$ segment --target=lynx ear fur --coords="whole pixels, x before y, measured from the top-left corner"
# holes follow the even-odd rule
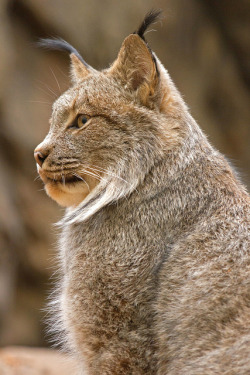
[[[87,77],[90,73],[91,69],[87,66],[78,58],[76,54],[72,53],[70,54],[71,64],[70,69],[71,75],[71,79],[73,84],[75,84],[81,80]]]
[[[142,38],[136,34],[130,34],[124,41],[120,50],[117,58],[110,69],[110,73],[117,77],[128,90],[135,93],[138,98],[143,104],[148,105],[150,98],[154,97],[155,95],[159,80],[159,76],[155,60],[151,52]]]

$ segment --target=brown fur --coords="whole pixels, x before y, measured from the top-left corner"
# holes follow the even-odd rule
[[[45,184],[47,193],[60,204],[69,207],[61,223],[60,252],[62,279],[59,284],[58,298],[52,305],[52,310],[58,305],[57,321],[62,337],[78,359],[82,372],[89,375],[147,374],[168,375],[247,375],[250,369],[249,296],[249,196],[223,156],[212,147],[190,114],[167,72],[139,35],[133,34],[126,38],[115,62],[109,69],[100,72],[87,68],[74,53],[70,55],[73,86],[56,101],[53,107],[50,132],[36,150],[36,158],[39,163],[38,170]],[[87,115],[91,118],[81,129],[69,127],[79,113]],[[77,181],[70,180],[73,176],[79,176]],[[38,158],[44,154],[43,164]]]

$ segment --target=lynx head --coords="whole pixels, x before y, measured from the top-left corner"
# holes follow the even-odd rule
[[[175,120],[179,115],[179,109],[182,103],[165,70],[147,45],[143,35],[147,27],[158,18],[160,11],[148,13],[137,32],[128,36],[123,42],[117,58],[109,68],[102,71],[97,71],[88,65],[74,48],[65,41],[56,39],[44,39],[39,44],[44,47],[65,50],[70,53],[72,86],[53,103],[53,110],[50,122],[50,130],[44,141],[35,148],[35,156],[38,172],[45,185],[46,193],[60,205],[73,208],[68,214],[68,221],[79,221],[85,219],[108,203],[130,194],[144,178],[152,166],[170,149],[179,142],[180,134],[179,127]]]

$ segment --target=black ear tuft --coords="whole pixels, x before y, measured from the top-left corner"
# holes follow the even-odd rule
[[[56,50],[65,51],[69,53],[70,54],[72,53],[76,55],[81,62],[88,68],[90,68],[88,64],[87,64],[79,53],[74,47],[64,40],[60,38],[55,38],[51,39],[41,39],[37,42],[37,46],[40,47],[48,49],[52,49]]]
[[[152,10],[146,14],[146,15],[143,21],[139,27],[137,31],[134,32],[134,34],[137,34],[145,41],[144,34],[146,30],[151,24],[160,19],[160,16],[162,12],[163,11],[159,9],[157,10]]]

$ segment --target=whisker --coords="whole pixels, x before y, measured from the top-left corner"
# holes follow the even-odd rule
[[[90,189],[89,185],[85,179],[84,179],[76,173],[73,173],[73,175],[74,175],[78,178],[82,180],[87,186],[90,193]]]
[[[57,78],[56,77],[56,76],[54,72],[50,66],[50,69],[56,81],[57,85],[59,89],[59,93],[61,94],[61,90],[62,91]]]
[[[106,169],[99,167],[98,167],[94,166],[96,167],[91,167],[91,169],[101,172],[103,172],[111,176],[121,180],[126,183],[128,183],[128,181],[127,181],[121,177],[116,175],[116,174],[113,173]]]
[[[106,170],[102,169],[102,170],[96,167],[92,167],[92,165],[90,168],[91,170],[103,173],[103,172],[107,172],[107,173],[107,174],[111,175],[113,174],[109,173],[108,172],[108,170]]]
[[[83,171],[84,174],[89,176],[92,177],[93,177],[100,181],[107,181],[105,179],[98,175],[93,175],[95,174],[88,172],[90,171]]]
[[[111,172],[107,169],[105,169],[101,167],[97,166],[99,167],[93,166],[95,167],[91,167],[91,169],[94,169],[92,170],[102,172],[104,173],[119,180],[124,182],[124,183],[128,184],[129,187],[130,183],[128,181],[121,177]],[[119,191],[122,191],[122,187],[114,186],[115,189]],[[133,188],[135,189],[136,192],[137,190],[137,188]],[[126,196],[125,198],[127,199]]]
[[[84,173],[90,175],[88,176],[92,176],[99,179],[103,179],[102,178],[99,174],[95,174],[95,173],[88,170],[82,169],[81,171]]]
[[[68,75],[64,74],[66,73],[64,72],[57,66],[57,71],[58,69],[60,73],[66,78],[67,78],[67,82],[69,78]]]
[[[57,97],[58,96],[55,92],[55,91],[52,90],[48,85],[43,82],[39,80],[36,81],[44,85],[53,95],[53,97]]]
[[[93,177],[100,181],[100,182],[102,181],[107,182],[107,179],[106,179],[98,174],[95,174],[95,173],[88,170],[82,170],[83,173],[91,177]]]
[[[55,96],[50,94],[50,93],[41,87],[39,87],[37,86],[38,89],[43,92],[47,95],[54,100],[55,98]]]
[[[102,176],[98,175],[98,177],[93,173],[90,174],[97,177],[95,178],[97,178],[101,181],[107,182],[107,179],[103,178]],[[121,188],[118,187],[114,185],[113,188],[115,190],[119,192],[120,190],[121,192]],[[89,171],[85,171],[82,173],[89,174]]]
[[[98,170],[98,168],[89,168],[88,166],[88,170],[84,170],[82,172],[88,175],[92,176],[96,178],[100,181],[108,182],[106,181],[108,180],[104,178],[98,174],[94,173],[93,171],[103,172],[100,170]],[[107,170],[103,169],[107,174],[111,176],[121,180],[127,183],[128,183],[127,181],[121,178],[120,178],[114,174],[111,173]],[[122,188],[117,186],[113,185],[113,189],[117,191],[119,194],[122,190]],[[91,170],[90,172],[89,169]]]

